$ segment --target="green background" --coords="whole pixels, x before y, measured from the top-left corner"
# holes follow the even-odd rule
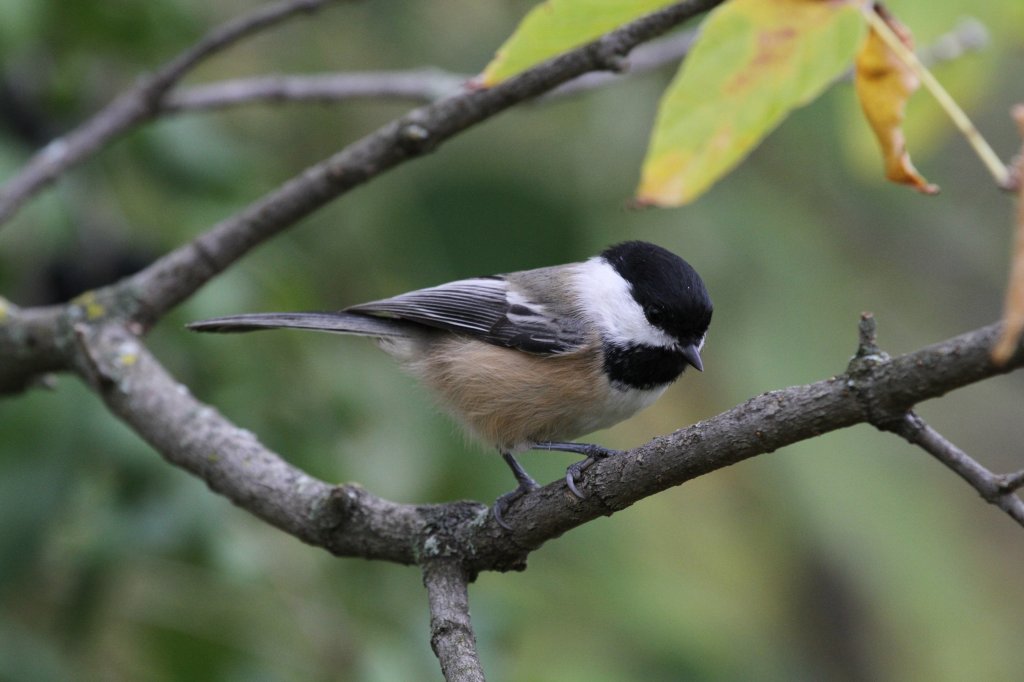
[[[334,308],[456,278],[581,259],[620,239],[643,238],[674,249],[700,270],[717,304],[701,374],[687,374],[653,408],[591,440],[625,448],[715,414],[761,392],[842,373],[855,347],[858,313],[875,312],[881,346],[895,355],[997,320],[1007,271],[1013,207],[924,94],[913,98],[908,136],[917,166],[944,191],[932,199],[881,181],[881,165],[848,83],[794,115],[734,173],[693,206],[677,210],[627,210],[660,92],[672,69],[568,100],[517,108],[357,190],[251,254],[159,324],[150,345],[180,381],[295,464],[328,481],[356,481],[386,498],[408,502],[491,501],[514,484],[499,457],[463,439],[422,390],[365,340],[286,332],[242,337],[202,337],[184,332],[188,320],[235,312]],[[860,425],[719,471],[575,530],[532,555],[526,573],[481,575],[469,592],[483,663],[494,680],[1013,680],[1024,676],[1024,531],[939,464],[896,438]],[[111,416],[75,378],[62,375],[56,386],[0,402],[0,680],[405,680],[441,678],[429,644],[426,598],[417,569],[333,558],[258,521],[163,460]],[[0,293],[21,306],[53,300],[107,269],[140,263],[189,239],[306,167],[405,111],[406,104],[360,103],[255,107],[163,120],[128,136],[68,175],[0,232]],[[0,179],[52,135],[66,131],[214,25],[247,9],[241,0],[94,2],[0,0],[0,69],[22,116],[0,115]],[[203,66],[189,83],[249,75],[435,66],[456,72],[479,72],[529,4],[377,1],[342,6],[251,39]],[[926,45],[969,13],[992,33],[987,50],[935,68],[1004,158],[1020,147],[1007,110],[1022,94],[1024,7],[1020,3],[906,0],[889,4]],[[919,408],[935,427],[996,472],[1024,468],[1024,374],[986,381]],[[522,462],[541,481],[557,479],[571,458],[553,453],[526,453]]]

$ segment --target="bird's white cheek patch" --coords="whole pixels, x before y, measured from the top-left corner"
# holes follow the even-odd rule
[[[632,296],[629,285],[605,259],[595,256],[580,265],[575,281],[581,300],[586,302],[585,312],[589,313],[607,341],[624,346],[639,344],[654,346],[672,347],[676,342],[674,338],[649,323],[641,307]]]

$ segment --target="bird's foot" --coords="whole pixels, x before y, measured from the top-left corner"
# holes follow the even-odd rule
[[[512,527],[502,518],[511,504],[523,496],[539,488],[539,484],[531,478],[528,481],[520,480],[519,486],[514,490],[499,496],[494,503],[492,510],[493,515],[497,524],[506,530],[512,531]]]
[[[568,489],[577,497],[581,499],[585,498],[576,485],[581,479],[583,472],[596,462],[611,456],[623,454],[618,450],[605,448],[599,445],[567,442],[542,442],[534,445],[535,449],[540,449],[571,452],[584,455],[584,459],[570,465],[567,469],[565,478]]]
[[[524,495],[540,487],[538,483],[529,475],[510,452],[502,452],[502,457],[508,465],[516,478],[518,485],[516,489],[497,498],[492,508],[493,515],[498,525],[507,530],[513,530],[504,520],[503,515],[510,505]]]
[[[584,499],[585,495],[578,489],[576,483],[580,481],[584,471],[599,460],[612,456],[622,454],[621,451],[603,448],[599,446],[590,446],[594,449],[589,453],[585,459],[576,462],[567,467],[566,474],[566,483],[569,490],[579,499]]]

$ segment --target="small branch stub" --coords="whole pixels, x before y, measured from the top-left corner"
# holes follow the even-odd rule
[[[862,357],[879,354],[880,350],[877,345],[877,325],[873,313],[865,311],[861,313],[860,322],[858,326],[859,336],[857,357]]]
[[[1000,489],[1005,493],[1012,493],[1024,487],[1024,470],[1022,470],[1017,472],[1003,475],[999,478],[998,484]]]

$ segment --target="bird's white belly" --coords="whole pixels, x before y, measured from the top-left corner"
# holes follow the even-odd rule
[[[610,427],[626,419],[655,402],[664,392],[669,385],[665,385],[651,389],[625,389],[611,388],[605,399],[603,409],[595,411],[589,415],[589,419],[581,427],[581,433],[586,433]]]

